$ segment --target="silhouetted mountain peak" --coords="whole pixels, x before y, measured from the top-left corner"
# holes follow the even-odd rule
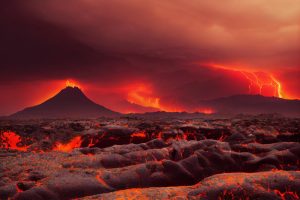
[[[66,86],[65,88],[60,91],[63,92],[79,92],[83,94],[83,93],[80,88],[76,86],[72,87],[70,86]]]
[[[77,87],[73,87],[67,86],[67,87],[61,90],[58,94],[53,97],[54,98],[57,99],[62,99],[75,101],[79,99],[88,99],[84,93],[83,93],[81,89]],[[53,99],[52,98],[50,99],[49,100]]]
[[[85,96],[85,95],[79,87],[72,87],[68,86],[66,87],[60,91],[57,95],[68,95],[72,96],[70,95],[77,96]]]
[[[111,117],[118,116],[119,113],[112,111],[108,109],[103,106],[97,104],[88,98],[82,91],[79,87],[75,87],[67,86],[54,96],[46,101],[38,105],[31,107],[25,109],[10,116],[16,118],[86,118],[107,117]]]

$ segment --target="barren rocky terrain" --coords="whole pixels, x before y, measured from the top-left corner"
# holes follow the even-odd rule
[[[183,119],[169,118],[154,120],[132,117],[109,119],[77,120],[29,120],[25,121],[9,120],[1,120],[0,125],[0,199],[70,199],[74,198],[89,199],[273,199],[299,199],[300,193],[300,119],[290,118],[274,115],[260,115],[258,116],[237,116],[233,118],[209,119]]]

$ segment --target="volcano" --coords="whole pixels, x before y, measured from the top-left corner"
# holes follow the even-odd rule
[[[11,115],[10,118],[19,119],[41,119],[64,118],[87,118],[110,117],[116,117],[120,115],[120,113],[112,111],[105,107],[97,104],[89,99],[81,90],[81,89],[77,87],[68,86],[63,89],[57,94],[55,96],[40,104],[35,106],[26,108],[23,110]]]

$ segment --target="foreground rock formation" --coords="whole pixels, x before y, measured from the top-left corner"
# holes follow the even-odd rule
[[[81,199],[160,199],[199,199],[203,200],[212,199],[264,199],[268,200],[294,199],[299,199],[300,187],[300,172],[290,171],[288,172],[280,171],[274,172],[241,173],[227,173],[215,175],[205,179],[195,185],[191,186],[163,187],[120,190],[120,191],[91,196]]]
[[[101,199],[273,199],[299,199],[300,193],[300,163],[299,120],[276,117],[272,118],[260,116],[229,119],[204,119],[149,121],[138,119],[89,120],[79,121],[57,120],[32,122],[16,121],[1,121],[1,138],[2,148],[0,152],[0,199],[68,199],[72,198]]]

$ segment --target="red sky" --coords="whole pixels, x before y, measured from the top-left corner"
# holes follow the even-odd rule
[[[0,115],[9,114],[28,106],[40,103],[63,88],[66,80],[71,79],[78,83],[87,95],[96,102],[114,110],[122,112],[147,111],[132,103],[172,111],[186,110],[190,111],[201,110],[198,101],[237,94],[253,94],[260,93],[267,96],[279,96],[290,99],[300,98],[300,5],[298,0],[275,0],[271,2],[267,0],[240,1],[236,0],[229,1],[179,0],[169,1],[147,0],[143,1],[135,0],[76,0],[72,1],[62,0],[38,0],[16,1],[12,0],[1,4],[0,19],[1,36],[0,63],[1,84]]]

